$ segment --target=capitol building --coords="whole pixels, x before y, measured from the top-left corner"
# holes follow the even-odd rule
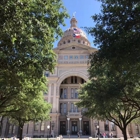
[[[49,135],[55,136],[62,135],[77,135],[77,132],[80,132],[82,135],[96,137],[97,135],[97,126],[99,126],[100,132],[101,134],[105,133],[109,136],[111,133],[115,137],[123,137],[121,130],[113,123],[108,121],[109,120],[103,121],[99,121],[95,119],[89,118],[83,115],[85,109],[78,108],[75,103],[79,101],[78,96],[78,90],[82,84],[88,80],[88,71],[87,73],[88,65],[88,59],[90,54],[98,50],[91,46],[85,33],[82,29],[78,28],[78,24],[76,19],[74,16],[70,21],[70,28],[65,31],[63,36],[58,43],[57,47],[53,49],[57,56],[57,64],[53,74],[46,72],[45,74],[49,81],[48,86],[48,94],[43,94],[46,101],[52,104],[52,108],[50,113],[51,121],[34,122],[30,122],[24,125],[23,132],[23,136],[32,137],[46,137]],[[8,137],[12,136],[17,135],[18,131],[17,127],[11,124],[5,119],[3,123],[2,136],[4,137],[8,136]],[[136,137],[140,136],[140,125],[134,124],[128,124],[127,132],[129,137]]]

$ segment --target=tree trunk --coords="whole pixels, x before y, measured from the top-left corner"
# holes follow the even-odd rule
[[[20,125],[19,126],[19,140],[22,140],[22,136],[23,128],[23,124],[22,124]]]
[[[127,134],[126,127],[124,127],[123,129],[122,127],[122,131],[124,138],[124,140],[127,140]]]

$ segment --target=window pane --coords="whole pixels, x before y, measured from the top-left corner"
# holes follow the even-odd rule
[[[34,130],[37,131],[38,131],[38,124],[39,126],[38,122],[35,122],[34,126]]]
[[[67,60],[68,58],[68,56],[64,56],[64,59]]]
[[[81,54],[80,59],[84,59],[84,56],[82,55]]]
[[[73,56],[69,56],[69,59],[73,59]]]

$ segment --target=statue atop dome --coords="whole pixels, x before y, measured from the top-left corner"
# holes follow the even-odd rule
[[[71,23],[71,27],[77,27],[77,21],[74,15],[75,15],[73,12],[73,16],[70,22]],[[76,12],[75,11],[75,13],[76,13]]]
[[[74,18],[76,13],[76,12],[74,12],[73,15]]]

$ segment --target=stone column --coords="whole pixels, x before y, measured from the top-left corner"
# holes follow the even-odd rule
[[[56,83],[54,83],[54,87],[53,100],[53,110],[52,108],[53,112],[56,112]]]
[[[82,118],[79,118],[80,128],[80,132],[79,130],[80,134],[82,134],[81,126],[81,122]]]
[[[90,128],[91,136],[95,137],[94,136],[95,129],[94,131],[95,128],[94,127],[93,119],[90,118]]]
[[[49,84],[49,88],[48,92],[49,90],[48,95],[48,102],[51,103],[51,84]]]
[[[57,96],[56,99],[56,107],[57,105],[56,110],[57,113],[60,112],[59,109],[60,106],[59,101],[59,96]]]
[[[70,132],[69,128],[69,124],[70,118],[67,118],[68,122],[68,127],[67,134],[71,133]]]

